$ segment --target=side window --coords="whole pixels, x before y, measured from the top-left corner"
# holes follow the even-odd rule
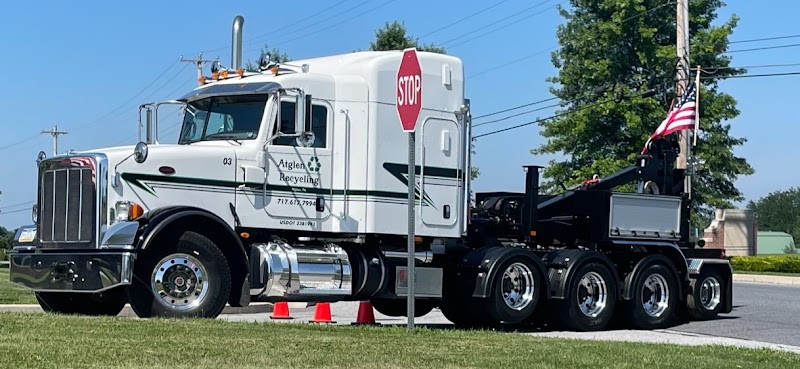
[[[206,135],[210,135],[216,133],[229,132],[233,130],[232,117],[229,115],[215,112],[211,112],[209,117],[208,124],[206,130]]]
[[[327,129],[328,111],[327,107],[320,105],[312,105],[311,124],[315,139],[311,147],[318,148],[325,148],[327,139]],[[281,117],[280,132],[288,134],[293,134],[295,125],[295,102],[283,101],[281,104]],[[273,145],[290,146],[297,146],[296,137],[281,137],[273,140]]]

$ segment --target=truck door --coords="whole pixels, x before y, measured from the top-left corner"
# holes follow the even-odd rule
[[[463,189],[461,151],[461,133],[455,120],[430,117],[423,122],[422,129],[422,152],[421,185],[422,195],[421,218],[424,224],[431,226],[436,226],[449,228],[455,225],[460,216],[461,196]]]
[[[279,137],[268,146],[266,158],[267,179],[264,203],[264,209],[270,217],[281,219],[281,225],[298,226],[320,231],[321,226],[318,222],[327,219],[330,215],[330,203],[332,199],[332,186],[333,166],[330,134],[332,117],[332,108],[327,102],[320,100],[313,100],[311,111],[311,120],[313,139],[308,147],[300,146],[296,137]],[[281,101],[280,114],[280,125],[273,125],[277,131],[290,134],[294,133],[295,121],[295,101],[287,98]]]

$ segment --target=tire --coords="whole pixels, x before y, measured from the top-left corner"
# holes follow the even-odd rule
[[[602,329],[607,325],[613,316],[618,296],[617,281],[613,274],[605,265],[595,261],[590,261],[580,267],[570,279],[565,295],[565,299],[556,303],[555,307],[558,312],[560,323],[564,326],[574,330],[583,331],[594,331]]]
[[[667,266],[660,264],[653,264],[638,272],[631,287],[633,291],[631,301],[628,302],[628,310],[631,324],[637,329],[652,329],[661,328],[667,325],[673,317],[678,303],[678,291],[676,277]]]
[[[471,315],[465,306],[463,300],[445,299],[440,303],[440,309],[445,318],[458,327],[471,327],[473,322]]]
[[[485,311],[494,321],[512,324],[519,324],[529,319],[534,313],[538,307],[543,286],[544,276],[531,258],[521,255],[516,255],[507,259],[494,268],[488,298],[484,299]]]
[[[484,310],[486,304],[484,299],[471,297],[471,293],[473,289],[468,286],[474,286],[474,277],[468,276],[453,272],[445,272],[443,284],[442,299],[439,306],[442,314],[458,328],[487,328],[498,324],[499,322],[493,321]]]
[[[115,316],[120,313],[127,301],[127,293],[125,287],[117,287],[98,293],[47,292],[39,292],[35,293],[36,298],[40,306],[45,312],[67,314],[74,314],[96,316]]]
[[[726,283],[719,271],[713,268],[705,267],[696,278],[691,279],[690,284],[690,292],[687,297],[687,305],[689,314],[692,319],[699,320],[706,320],[715,318],[723,310],[723,295],[727,289]]]
[[[225,306],[229,296],[231,287],[231,277],[229,267],[221,250],[205,236],[194,232],[185,232],[178,237],[169,235],[151,245],[155,248],[141,253],[134,267],[134,280],[129,289],[130,302],[133,309],[139,317],[196,317],[213,318],[219,315]]]
[[[371,303],[375,310],[384,315],[395,317],[407,316],[407,299],[371,299]],[[418,300],[415,301],[415,317],[421,317],[431,312],[435,306],[435,302],[428,300]]]

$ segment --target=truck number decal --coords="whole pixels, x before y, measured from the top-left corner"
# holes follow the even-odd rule
[[[223,165],[232,165],[232,158],[223,158]]]

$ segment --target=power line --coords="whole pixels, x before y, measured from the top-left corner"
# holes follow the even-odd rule
[[[475,16],[485,12],[502,4],[509,0],[502,0],[490,6],[471,14],[456,21],[436,29],[421,36],[418,38],[422,39],[436,33],[467,20]]]
[[[468,76],[468,77],[473,78],[480,76],[516,63],[521,61],[541,54],[547,52],[553,51],[560,48],[558,47],[553,47],[548,49],[542,50],[532,53],[511,61],[507,62],[503,64],[492,67],[485,70]]]
[[[38,134],[26,138],[20,141],[18,141],[14,143],[9,144],[5,146],[0,147],[0,150],[2,150],[21,145],[27,143],[31,142],[30,141],[40,137],[41,137],[39,132]]]
[[[746,49],[742,49],[727,51],[726,53],[746,52],[755,51],[786,48],[795,47],[796,47],[800,46],[800,43],[790,44],[773,46],[754,48]]]
[[[350,0],[342,0],[331,5],[313,14],[299,20],[286,25],[271,32],[256,36],[246,43],[250,46],[260,40],[264,39],[281,31],[291,28],[300,24],[321,14]],[[324,22],[328,20],[337,15],[341,15],[366,3],[368,1],[364,1],[356,6],[343,12],[339,13],[331,17],[325,19],[319,22]]]
[[[750,39],[742,40],[730,41],[729,44],[744,43],[756,42],[774,40],[783,39],[796,38],[800,37],[800,34],[794,34],[796,35],[791,35],[781,36],[762,38]]]
[[[7,211],[0,211],[0,216],[5,215],[17,213],[26,211],[30,213],[31,209],[17,209],[19,210]]]
[[[558,103],[542,107],[528,110],[508,116],[489,121],[476,124],[471,127],[475,128],[481,126],[495,123],[500,122],[516,117],[532,113],[533,112],[539,111],[555,107],[562,106]]]
[[[578,112],[595,106],[613,101],[619,99],[615,97],[615,98],[608,99],[590,104],[571,111],[566,111],[543,118],[528,122],[478,135],[471,137],[474,139],[499,133],[535,124],[548,120],[564,116],[569,114]],[[800,71],[795,72],[772,73],[766,74],[750,74],[720,77],[710,76],[701,77],[701,79],[718,79],[741,78],[754,78],[779,76],[796,75],[800,75]],[[652,93],[653,89],[639,93],[623,97],[626,99]],[[663,86],[664,84],[658,85]]]
[[[16,207],[33,204],[37,202],[35,201],[27,201],[29,202],[18,203],[10,205],[1,206],[0,209],[6,209]]]
[[[475,139],[511,130],[542,122],[548,120],[574,113],[599,105],[618,100],[621,98],[615,97],[585,105],[575,110],[569,110],[543,118],[509,127],[473,136],[472,139]],[[652,93],[652,89],[635,94],[622,97],[628,99],[634,97],[643,96]]]
[[[796,72],[784,72],[778,73],[756,74],[745,74],[741,75],[723,76],[716,77],[712,76],[701,76],[701,79],[721,79],[744,78],[749,78],[768,77],[781,76],[800,75],[800,71]]]
[[[701,68],[701,72],[706,74],[710,74],[712,75],[716,73],[720,70],[735,69],[749,69],[772,68],[783,67],[800,66],[800,63],[790,63],[786,64],[770,64],[758,65],[736,66],[710,67]]]
[[[548,49],[535,52],[524,56],[506,63],[496,66],[474,74],[467,76],[471,78],[474,78],[505,67],[519,62],[546,52],[555,51],[561,48],[557,46]],[[627,17],[618,23],[621,24],[632,19],[642,16],[662,7],[670,5],[675,5],[677,2],[669,2],[646,10],[635,15]]]
[[[173,67],[179,63],[179,59],[176,59],[161,73],[145,87],[136,94],[123,103],[118,106],[114,109],[108,113],[89,123],[73,127],[73,131],[82,129],[95,124],[101,122],[128,105],[148,89],[154,85],[158,80],[169,72]]]
[[[339,26],[343,23],[349,22],[354,19],[372,12],[397,0],[389,0],[384,2],[379,5],[362,12],[351,17],[323,28],[317,30],[294,38],[276,43],[276,46],[281,45],[314,35],[332,28]]]
[[[558,99],[557,97],[549,98],[524,104],[498,111],[491,113],[471,118],[474,120],[496,115],[526,107]]]
[[[501,22],[514,18],[549,2],[553,0],[546,0],[538,3],[532,6],[516,12],[513,14],[494,21],[489,24],[446,41],[440,44],[440,46],[444,46],[453,42],[464,38],[475,33],[479,32],[483,30],[491,27]],[[518,21],[529,18],[540,13],[536,13],[519,20]],[[457,44],[464,43],[462,42]]]

